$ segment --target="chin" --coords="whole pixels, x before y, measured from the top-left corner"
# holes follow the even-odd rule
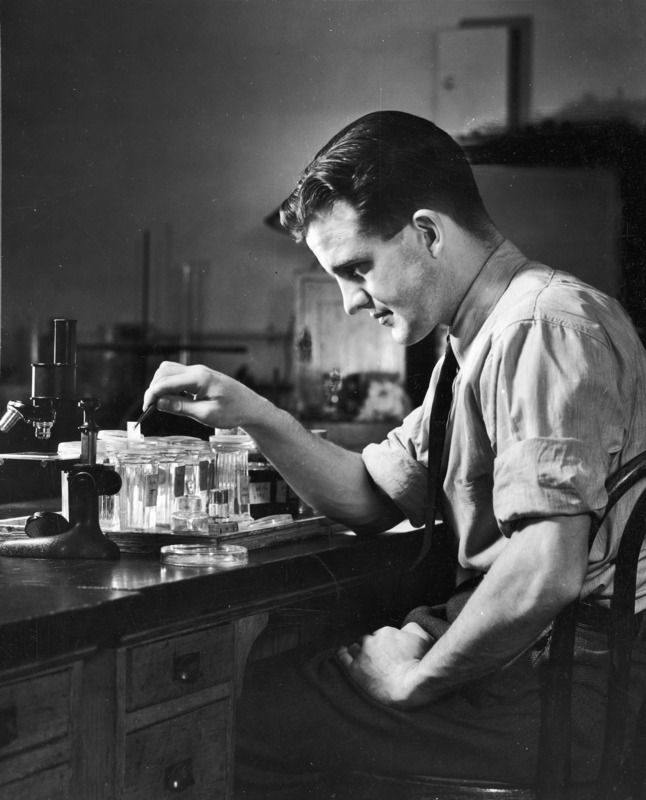
[[[393,340],[398,344],[402,346],[408,346],[415,343],[420,340],[418,337],[412,336],[410,332],[393,329],[391,333]]]
[[[393,339],[399,344],[403,346],[410,346],[416,344],[424,339],[431,331],[415,331],[408,329],[403,330],[399,329],[393,329],[392,332]]]
[[[406,334],[407,333],[396,327],[391,327],[390,333],[394,341],[398,344],[403,345],[407,345],[407,338]]]

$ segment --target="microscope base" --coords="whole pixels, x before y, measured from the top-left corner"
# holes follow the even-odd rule
[[[120,550],[116,543],[107,538],[97,526],[88,526],[78,522],[74,527],[63,533],[51,536],[11,540],[0,543],[0,557],[42,558],[53,559],[105,559],[118,560],[120,556]]]

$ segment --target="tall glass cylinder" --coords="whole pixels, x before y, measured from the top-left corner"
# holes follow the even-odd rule
[[[130,450],[119,454],[119,470],[122,480],[122,485],[119,502],[120,526],[122,531],[152,531],[156,525],[157,487],[157,461],[154,454],[149,450],[137,451]]]
[[[184,452],[186,465],[185,478],[185,494],[200,497],[203,509],[208,506],[209,490],[212,486],[212,469],[213,453],[207,442],[195,442],[182,444]]]
[[[173,448],[159,452],[158,458],[158,484],[157,507],[157,526],[162,527],[170,527],[172,514],[176,503],[176,498],[185,495],[185,485],[186,461],[183,449]]]
[[[215,468],[215,457],[209,443],[205,441],[200,444],[198,452],[198,462],[199,474],[198,493],[202,502],[202,508],[206,511],[208,505],[210,489],[214,488]]]
[[[184,495],[185,489],[185,481],[186,463],[184,451],[180,449],[166,449],[159,452],[157,456],[158,469],[157,498],[157,514],[156,521],[157,527],[169,528],[171,524],[171,516],[175,507],[176,498]]]
[[[217,433],[210,437],[210,445],[214,455],[214,473],[213,488],[225,493],[219,497],[225,497],[228,504],[229,520],[237,523],[240,528],[252,521],[249,505],[249,490],[248,451],[253,442],[246,434],[232,433]]]

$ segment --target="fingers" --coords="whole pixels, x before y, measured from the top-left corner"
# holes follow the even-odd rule
[[[426,631],[416,622],[408,622],[400,629],[405,632],[411,633],[421,638],[427,642],[434,642],[433,637]]]
[[[354,643],[348,646],[342,646],[337,652],[337,656],[343,665],[347,667],[352,664],[355,659],[362,653],[362,644],[358,643]],[[360,642],[362,642],[368,638],[368,636],[363,636]]]
[[[185,413],[186,407],[182,404],[185,398],[181,397],[182,393],[187,393],[195,397],[208,381],[206,367],[187,366],[173,362],[163,362],[157,370],[145,394],[142,406],[144,410],[149,406],[155,403],[162,397],[170,396],[171,401],[166,409],[157,404],[158,409],[179,414]]]
[[[342,646],[337,652],[337,657],[342,665],[346,668],[350,667],[353,661],[352,655],[351,657],[346,646]]]
[[[184,416],[196,416],[200,406],[196,403],[194,395],[189,395],[187,392],[180,395],[164,395],[157,400],[156,406],[158,410],[168,413]]]

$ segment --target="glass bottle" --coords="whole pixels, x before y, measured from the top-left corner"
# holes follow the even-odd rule
[[[198,495],[185,495],[177,498],[176,497],[175,508],[171,516],[171,529],[173,533],[202,533],[207,534],[209,531],[209,518],[207,513],[203,510],[201,499]]]

